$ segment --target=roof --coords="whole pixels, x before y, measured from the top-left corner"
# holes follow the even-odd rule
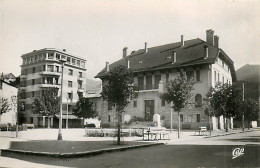
[[[61,54],[67,55],[80,59],[84,61],[86,61],[86,59],[82,57],[76,55],[68,52],[64,49],[62,50],[54,48],[42,48],[44,49],[34,50],[32,52],[26,53],[21,56],[22,58],[36,54],[40,54],[38,53],[49,51],[63,53]]]
[[[109,68],[112,69],[119,65],[126,65],[127,60],[131,61],[130,62],[130,68],[133,73],[137,73],[138,72],[155,70],[166,69],[189,66],[193,65],[210,64],[215,63],[216,58],[220,55],[227,61],[231,69],[232,76],[233,80],[236,80],[235,74],[235,70],[233,65],[233,61],[225,54],[223,50],[209,44],[201,39],[197,38],[198,39],[194,39],[188,40],[184,42],[184,46],[181,46],[181,42],[174,43],[148,48],[148,52],[145,52],[145,49],[140,49],[137,51],[133,52],[129,55],[109,65]],[[99,78],[105,77],[107,73],[105,68],[94,77]],[[208,46],[208,58],[204,59],[205,47]],[[176,52],[176,61],[177,62],[173,63],[173,52]]]

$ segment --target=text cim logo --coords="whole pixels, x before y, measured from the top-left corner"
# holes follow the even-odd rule
[[[244,155],[244,147],[236,147],[238,148],[233,148],[232,151],[232,159],[234,159],[240,156]]]

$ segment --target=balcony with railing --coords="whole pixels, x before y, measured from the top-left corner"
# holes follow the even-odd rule
[[[51,87],[52,88],[60,88],[60,84],[53,82],[41,82],[39,85],[39,87],[47,88]]]
[[[77,89],[77,92],[81,93],[84,92],[84,88],[80,87]]]
[[[158,91],[159,87],[158,83],[156,86],[156,84],[150,85],[140,85],[134,84],[134,91],[145,92],[154,91]]]
[[[44,75],[49,75],[60,76],[61,75],[61,71],[57,70],[49,69],[50,70],[46,69],[48,70],[44,70],[39,73],[39,74]]]

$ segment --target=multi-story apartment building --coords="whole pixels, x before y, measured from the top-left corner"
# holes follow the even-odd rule
[[[211,86],[214,87],[216,82],[219,82],[232,84],[232,81],[236,80],[235,71],[233,62],[223,50],[219,48],[219,37],[214,35],[214,30],[206,30],[206,41],[199,39],[200,38],[184,41],[183,35],[180,42],[149,48],[147,47],[147,43],[145,43],[145,48],[134,51],[129,55],[127,55],[127,48],[123,48],[123,58],[111,64],[107,63],[105,68],[101,72],[97,74],[96,78],[100,78],[104,84],[105,80],[105,77],[108,71],[118,65],[124,65],[134,73],[134,81],[138,88],[138,98],[134,100],[126,107],[124,115],[133,118],[141,117],[151,122],[154,114],[159,114],[164,125],[164,126],[169,127],[170,123],[170,105],[164,100],[160,98],[159,87],[159,83],[163,83],[164,88],[168,80],[174,80],[180,73],[181,69],[185,71],[187,78],[193,78],[196,82],[191,100],[197,102],[181,111],[181,118],[182,128],[198,129],[199,126],[208,126],[209,121],[209,117],[205,115],[203,107],[204,99]],[[112,125],[117,121],[115,118],[116,116],[114,108],[110,106],[108,102],[103,102],[102,108],[100,109],[102,125],[110,123]],[[213,116],[213,129],[224,129],[224,120],[222,116],[217,118]],[[177,128],[177,113],[173,113],[173,127]]]
[[[33,101],[36,96],[40,96],[43,90],[50,87],[59,89],[59,96],[60,94],[61,75],[62,69],[60,59],[66,60],[64,65],[63,76],[63,95],[62,99],[63,105],[63,119],[64,121],[68,115],[69,121],[69,127],[76,127],[82,125],[81,121],[74,116],[72,114],[71,108],[79,98],[84,96],[86,89],[86,60],[77,56],[67,53],[65,49],[63,51],[51,48],[43,48],[45,49],[35,50],[33,52],[27,53],[22,55],[23,62],[21,66],[20,87],[20,94],[25,105],[25,119],[26,123],[32,123],[37,126],[46,126],[48,121],[45,116],[42,116],[38,114],[33,114],[31,111],[31,105]],[[58,125],[58,117],[52,117],[50,124],[54,127]],[[69,115],[66,114],[68,110]],[[63,126],[65,124],[65,120],[63,123]]]

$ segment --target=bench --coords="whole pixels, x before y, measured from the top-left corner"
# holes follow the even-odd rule
[[[207,126],[200,126],[202,127],[198,127],[201,129],[195,131],[195,135],[194,133],[195,136],[197,132],[198,134],[199,135],[206,135],[206,134],[208,131],[206,127]]]
[[[153,128],[143,129],[143,140],[145,140],[145,136],[147,135],[147,139],[148,141],[151,140],[161,140],[165,139],[165,136],[168,135],[168,140],[169,138],[169,132],[166,131],[166,128],[162,127],[163,128]]]

